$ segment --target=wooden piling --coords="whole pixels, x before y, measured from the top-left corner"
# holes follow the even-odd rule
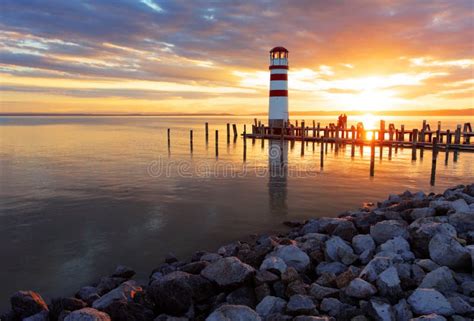
[[[205,135],[206,143],[208,142],[209,136],[209,129],[208,122],[206,122],[205,125]]]
[[[417,158],[417,154],[416,156],[417,151],[417,147],[418,131],[417,129],[414,129],[412,133],[412,160],[416,160]]]
[[[234,137],[238,137],[238,133],[236,124],[234,124],[232,125],[233,129]]]
[[[318,122],[317,124],[317,128],[316,131],[317,129],[316,136],[318,139],[320,136],[320,122]]]
[[[218,156],[218,130],[215,130],[215,152],[217,158]]]
[[[457,145],[459,145],[461,141],[461,126],[462,125],[458,124],[456,129],[454,143]],[[455,149],[454,147],[453,158],[453,162],[457,162],[458,158],[459,149],[457,146]]]
[[[401,127],[400,138],[399,140],[403,142],[404,142],[405,138],[405,127],[402,123]]]
[[[371,143],[371,147],[370,164],[370,176],[373,177],[374,175],[375,156],[375,132],[373,132]]]
[[[167,137],[168,149],[170,149],[170,128],[168,128],[167,131]]]
[[[420,147],[420,159],[423,159],[424,153],[424,145],[426,134],[426,120],[423,120],[423,125],[422,129],[420,133],[420,136],[419,141],[421,142]]]
[[[355,155],[355,140],[354,136],[352,136],[351,149],[351,157],[352,159]],[[355,131],[351,132],[354,133],[354,132]]]
[[[193,130],[190,130],[190,152],[193,153]]]
[[[227,144],[230,144],[230,124],[228,123],[226,124],[227,136]]]
[[[303,120],[301,123],[301,156],[304,156],[304,151],[305,147],[304,145],[305,141],[304,143],[305,135],[305,123]]]
[[[445,153],[445,165],[448,165],[449,155],[449,151],[451,140],[451,134],[449,128],[446,132],[446,136]]]
[[[437,158],[438,150],[438,137],[434,137],[433,139],[432,148],[432,165],[431,174],[430,185],[433,186],[435,185],[436,167]]]
[[[243,151],[243,159],[245,163],[247,156],[247,144],[246,139],[247,141],[246,136],[247,136],[246,131],[246,125],[244,124],[243,141],[243,146],[244,144]]]
[[[385,122],[384,120],[380,120],[380,124],[379,137],[378,137],[381,142],[385,141],[384,140],[385,132]]]
[[[324,166],[324,139],[325,141],[324,136],[322,139],[321,137],[320,144],[320,167],[323,168]],[[327,147],[327,144],[326,145]]]

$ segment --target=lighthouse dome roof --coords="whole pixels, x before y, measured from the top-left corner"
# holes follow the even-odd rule
[[[275,47],[269,51],[271,52],[269,53],[276,52],[287,52],[289,51],[285,48],[281,46],[277,46],[279,47]]]

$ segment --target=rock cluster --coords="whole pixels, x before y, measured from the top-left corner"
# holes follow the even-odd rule
[[[443,194],[430,194],[405,192],[399,195],[390,195],[388,199],[375,205],[344,213],[337,218],[312,219],[304,223],[286,222],[293,229],[285,234],[256,236],[252,241],[234,243],[220,247],[216,253],[197,252],[188,261],[181,261],[171,255],[165,258],[165,262],[151,273],[148,284],[139,284],[131,279],[135,273],[127,267],[119,266],[115,272],[93,285],[81,288],[74,298],[54,299],[48,306],[40,295],[31,291],[20,291],[11,296],[11,311],[2,316],[0,320],[55,321],[104,321],[108,320],[165,321],[205,320],[210,321],[305,321],[342,320],[360,321],[369,320],[394,321],[417,320],[474,320],[474,184],[447,189]]]

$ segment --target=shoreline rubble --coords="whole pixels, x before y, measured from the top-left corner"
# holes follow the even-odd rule
[[[334,320],[361,321],[370,320],[393,321],[440,321],[444,320],[465,321],[474,319],[474,183],[447,189],[444,193],[427,195],[422,192],[389,195],[387,200],[333,217],[311,219],[305,222],[283,222],[291,231],[277,235],[263,235],[221,246],[215,253],[199,251],[187,260],[180,260],[172,255],[166,257],[163,264],[153,270],[146,285],[131,280],[135,273],[131,268],[120,266],[109,276],[102,277],[96,284],[82,287],[75,296],[53,299],[48,305],[37,292],[29,291],[17,291],[11,298],[11,310],[0,317],[1,321],[106,321],[110,320],[161,321],[292,321],[325,321]]]

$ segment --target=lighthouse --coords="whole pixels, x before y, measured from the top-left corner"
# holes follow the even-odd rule
[[[283,47],[275,47],[270,52],[270,80],[269,103],[269,126],[273,128],[283,128],[289,119],[288,110],[288,50]]]

